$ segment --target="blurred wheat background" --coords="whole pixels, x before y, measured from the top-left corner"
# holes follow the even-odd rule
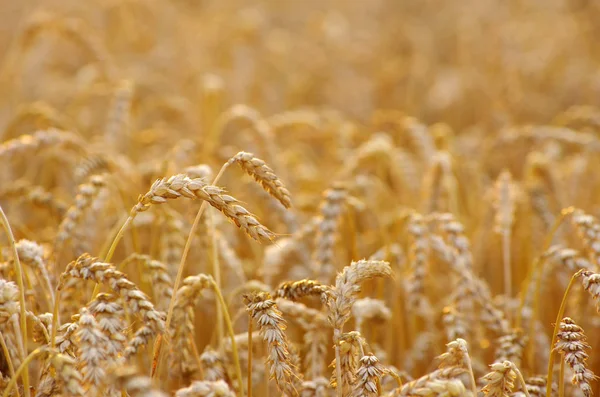
[[[592,372],[600,372],[600,320],[595,305],[600,299],[600,207],[597,198],[600,191],[600,2],[589,0],[421,0],[88,0],[0,1],[0,203],[5,233],[0,237],[0,389],[4,397],[68,395],[193,396],[588,396],[598,387]]]

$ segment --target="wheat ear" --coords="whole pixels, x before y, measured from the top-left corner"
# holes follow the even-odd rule
[[[269,352],[267,361],[270,367],[270,375],[275,381],[279,390],[289,396],[298,396],[298,391],[296,388],[298,377],[296,370],[292,363],[288,340],[285,333],[286,325],[275,302],[268,293],[261,292],[244,296],[244,300],[249,314],[258,323],[259,329],[264,341],[267,342],[267,347]]]
[[[351,309],[360,291],[360,283],[374,277],[389,277],[392,273],[388,262],[360,260],[356,262],[352,262],[350,266],[346,266],[336,279],[335,287],[330,290],[325,294],[322,297],[328,309],[328,319],[334,330],[333,336],[336,354],[337,388],[338,397],[342,396],[342,389],[339,345],[339,339],[343,332],[343,327],[350,317],[351,313]]]
[[[275,198],[286,208],[291,208],[291,199],[289,191],[285,187],[283,183],[270,167],[268,167],[264,161],[254,156],[254,154],[242,151],[238,153],[229,160],[229,163],[237,163],[245,172],[253,177],[269,194]]]
[[[592,395],[592,388],[590,382],[598,379],[587,367],[586,363],[588,356],[585,350],[592,348],[586,343],[586,337],[582,328],[576,324],[571,318],[566,317],[561,320],[556,343],[554,349],[564,356],[561,362],[561,375],[565,374],[563,368],[565,362],[570,366],[574,373],[572,383],[578,387],[583,392],[584,396],[589,397]],[[562,397],[564,393],[563,376],[559,380],[559,395]]]
[[[105,283],[125,300],[132,312],[140,315],[144,323],[142,327],[138,329],[128,343],[124,353],[124,357],[128,358],[137,352],[140,347],[148,343],[151,338],[157,334],[162,334],[165,330],[165,324],[160,313],[155,310],[154,306],[145,294],[140,291],[135,284],[130,281],[123,273],[115,269],[113,265],[99,261],[97,258],[85,254],[69,264],[62,275],[58,288],[59,292],[69,278],[80,278],[86,280],[92,280],[99,284]],[[57,301],[59,300],[57,293]]]

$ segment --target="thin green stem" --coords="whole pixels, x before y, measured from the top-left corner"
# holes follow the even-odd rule
[[[559,310],[557,314],[555,325],[551,342],[550,348],[550,352],[548,364],[547,377],[547,386],[546,395],[550,397],[552,390],[553,369],[554,353],[554,346],[557,340],[557,335],[560,327],[560,323],[563,317],[567,302],[568,295],[575,281],[580,275],[583,270],[580,270],[572,276],[566,289],[563,296]]]
[[[23,270],[19,258],[15,240],[13,233],[8,220],[1,206],[0,207],[0,215],[2,224],[9,241],[9,243],[13,252],[14,260],[14,268],[19,288],[20,318],[20,324],[23,348],[23,355],[27,354],[27,326],[26,315],[25,288],[23,278]],[[23,375],[23,383],[26,396],[30,396],[29,383],[29,374],[27,370]]]

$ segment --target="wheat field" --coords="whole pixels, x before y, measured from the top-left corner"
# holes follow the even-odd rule
[[[0,397],[60,396],[367,397],[589,396],[600,390],[595,373],[600,372],[600,176],[600,2],[593,0],[169,0],[1,0],[0,5],[0,224]]]

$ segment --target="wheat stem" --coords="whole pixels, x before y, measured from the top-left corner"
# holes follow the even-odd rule
[[[9,241],[14,257],[14,268],[19,289],[20,317],[20,324],[23,348],[23,355],[27,354],[27,330],[25,296],[25,288],[23,280],[23,270],[20,262],[15,240],[13,233],[6,215],[1,206],[0,207],[0,216],[2,224]],[[26,370],[23,375],[23,384],[26,396],[30,396],[29,381],[29,374]]]
[[[247,397],[252,397],[252,358],[253,360],[252,353],[252,339],[253,325],[253,321],[251,318],[248,322],[248,353],[247,376]]]
[[[217,237],[215,221],[214,220],[214,214],[211,212],[207,214],[209,219],[209,228],[211,235],[211,256],[212,268],[215,281],[217,288],[221,289],[221,276],[216,237]],[[223,328],[223,311],[219,310],[217,306],[217,333],[219,349],[222,354],[223,338],[224,331]]]
[[[502,234],[503,257],[504,279],[504,293],[507,298],[506,300],[505,311],[507,319],[510,325],[512,322],[512,312],[509,308],[510,297],[512,299],[512,277],[511,258],[510,243],[511,235],[509,230],[505,230]]]
[[[564,397],[564,389],[565,365],[564,354],[561,353],[561,357],[562,355],[563,357],[560,362],[559,383],[559,397]]]
[[[0,331],[0,344],[2,348],[3,353],[6,359],[7,365],[9,369],[10,376],[16,378],[14,366],[9,352],[8,347],[6,344],[3,334]],[[16,391],[17,393],[17,397],[20,397],[20,393],[17,387]]]
[[[213,287],[215,293],[221,306],[221,310],[223,311],[223,315],[230,337],[235,370],[238,380],[239,392],[243,397],[243,380],[242,375],[237,346],[235,339],[235,334],[229,313],[227,308],[226,303],[223,297],[220,289],[213,278],[210,281]],[[251,349],[251,345],[249,348]]]

